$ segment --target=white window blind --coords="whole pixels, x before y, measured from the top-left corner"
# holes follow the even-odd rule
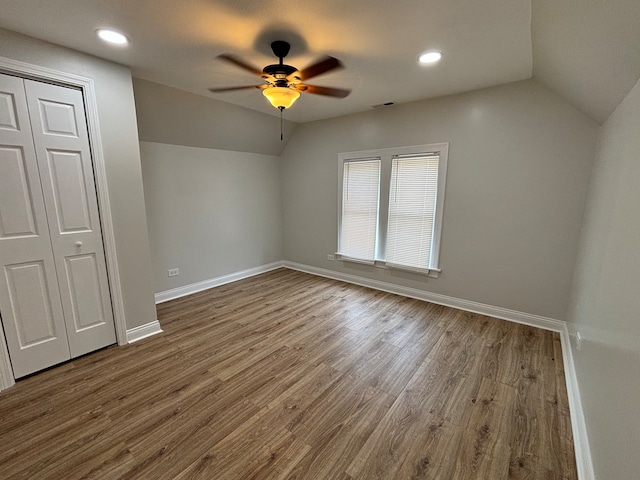
[[[431,266],[431,259],[435,220],[438,179],[439,155],[424,155],[393,156],[390,185],[386,256],[386,263],[390,266],[398,266],[428,270]]]
[[[378,216],[380,174],[380,158],[374,159],[363,159],[344,162],[343,171],[342,209],[339,254],[346,257],[373,263],[375,258]]]

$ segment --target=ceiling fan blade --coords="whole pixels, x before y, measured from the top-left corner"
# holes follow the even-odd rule
[[[251,85],[249,86],[241,86],[231,87],[211,88],[207,89],[213,93],[232,91],[242,90],[249,89],[262,89],[267,87],[269,85]]]
[[[333,57],[328,56],[314,64],[309,66],[301,71],[296,72],[291,75],[292,77],[296,77],[302,80],[307,80],[335,69],[338,69],[343,67],[342,63],[337,59]]]
[[[217,57],[220,59],[233,64],[236,66],[241,68],[257,76],[263,76],[263,71],[241,60],[234,56],[227,54],[222,54]]]
[[[298,84],[295,88],[306,93],[310,93],[315,94],[340,98],[344,98],[348,96],[351,92],[351,90],[339,88],[318,86],[302,84]]]

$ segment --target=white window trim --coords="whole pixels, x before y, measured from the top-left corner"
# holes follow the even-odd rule
[[[340,153],[338,157],[338,231],[336,258],[344,261],[365,264],[371,263],[341,255],[339,251],[341,242],[342,206],[343,176],[345,162],[376,158],[381,158],[380,188],[379,193],[379,212],[376,257],[373,265],[379,268],[403,270],[427,275],[434,278],[438,277],[441,271],[440,264],[440,254],[441,238],[449,147],[448,143],[430,144]],[[438,188],[436,198],[435,219],[433,236],[432,251],[429,268],[423,269],[391,264],[385,261],[386,240],[388,221],[390,183],[392,158],[398,155],[418,155],[421,154],[435,154],[439,155],[438,176]]]

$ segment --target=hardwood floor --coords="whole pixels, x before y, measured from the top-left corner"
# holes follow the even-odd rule
[[[0,477],[4,479],[272,479],[391,480],[414,479],[577,479],[560,344],[558,334],[281,268],[272,272],[158,305],[158,314],[164,333],[125,347],[111,347],[32,376],[0,394]]]

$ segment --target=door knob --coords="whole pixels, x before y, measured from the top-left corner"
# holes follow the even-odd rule
[[[83,244],[82,241],[77,241],[76,243],[75,241],[75,246],[78,247],[82,247]]]

